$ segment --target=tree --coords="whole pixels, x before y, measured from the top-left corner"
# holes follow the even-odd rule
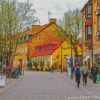
[[[70,46],[71,44],[71,35],[72,37],[72,47],[76,55],[77,61],[79,63],[77,45],[79,42],[78,43],[79,39],[80,32],[82,29],[82,18],[81,11],[78,9],[76,9],[72,11],[70,10],[67,12],[65,12],[64,17],[62,21],[63,25],[60,26],[64,31],[65,32],[59,31],[57,36],[60,37],[61,41],[63,39],[65,39],[65,34],[68,34],[67,38],[68,37],[66,40],[67,44],[68,42]]]
[[[0,52],[1,56],[0,54],[1,60],[0,58],[1,62],[4,58],[9,58],[9,64],[13,61],[14,57],[16,54],[16,50],[18,45],[26,41],[20,42],[19,43],[19,39],[29,31],[29,29],[28,29],[25,31],[24,30],[31,25],[37,21],[37,19],[33,16],[36,11],[35,10],[35,9],[30,8],[34,5],[32,4],[31,4],[29,0],[26,0],[28,1],[23,3],[16,1],[18,0],[0,0]],[[22,32],[23,30],[24,32]]]

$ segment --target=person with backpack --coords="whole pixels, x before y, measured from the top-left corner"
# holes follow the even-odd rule
[[[87,84],[87,79],[88,69],[86,63],[84,63],[84,67],[83,65],[82,69],[83,81],[83,87],[84,85],[84,81],[86,86]]]
[[[97,78],[98,68],[97,69],[95,62],[93,66],[91,69],[91,73],[93,76],[93,83],[98,83],[96,82]]]
[[[79,87],[81,75],[81,70],[79,66],[79,64],[77,64],[77,67],[75,69],[75,73],[76,77],[77,87]]]
[[[100,81],[100,61],[97,67],[98,69],[97,80],[98,81]]]

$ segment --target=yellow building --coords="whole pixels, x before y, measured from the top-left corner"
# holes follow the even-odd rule
[[[28,31],[28,33],[26,33],[23,37],[27,36],[25,37],[27,38],[23,38],[20,40],[18,41],[24,41],[24,42],[20,44],[17,48],[17,53],[20,53],[14,57],[13,63],[13,67],[18,66],[20,62],[22,65],[22,67],[27,67],[27,63],[30,58],[31,60],[31,63],[33,64],[32,62],[35,61],[37,61],[38,67],[39,70],[40,66],[40,63],[38,63],[41,59],[42,60],[44,61],[44,65],[43,67],[47,68],[45,69],[51,68],[51,65],[54,64],[58,69],[60,64],[61,66],[61,45],[64,48],[68,46],[66,45],[71,46],[67,44],[64,40],[59,43],[59,38],[56,37],[58,33],[58,31],[63,32],[61,33],[65,32],[56,24],[56,19],[50,19],[50,22],[47,24],[41,26],[39,25],[33,25],[32,28],[33,30],[32,31]],[[66,62],[66,60],[67,58],[70,62],[69,58],[70,59],[71,52],[71,48],[69,49],[67,48],[66,50],[62,49],[62,66],[68,66],[64,63],[66,63],[69,61]],[[81,49],[82,49],[80,44],[78,44],[78,47],[79,55],[81,55]],[[75,54],[73,50],[73,59],[75,59]],[[73,65],[75,64],[75,60],[73,60]],[[33,67],[34,69],[34,66]]]
[[[63,41],[59,43],[58,38],[54,37],[50,38],[47,38],[43,43],[43,44],[36,46],[35,51],[32,56],[31,58],[33,63],[35,61],[39,64],[37,65],[39,70],[41,68],[40,63],[41,59],[44,63],[45,64],[41,67],[48,69],[51,69],[52,64],[53,65],[55,69],[60,69],[61,67],[60,68],[61,64],[61,54],[62,56],[62,68],[66,68],[70,66],[69,65],[71,57],[71,45],[69,45],[65,40],[61,40]],[[81,54],[82,56],[82,48],[81,44],[78,44],[77,49],[78,47],[78,55],[79,55],[81,59],[80,60],[80,64],[82,60]],[[72,49],[73,65],[74,67],[75,63],[75,54],[73,49]],[[35,67],[33,64],[33,69],[35,69]]]

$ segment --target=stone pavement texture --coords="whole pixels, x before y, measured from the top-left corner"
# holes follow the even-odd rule
[[[81,83],[80,88],[76,87],[75,77],[72,81],[70,78],[66,73],[56,73],[56,72],[52,74],[51,72],[39,72],[25,71],[24,77],[23,77],[19,79],[15,82],[13,82],[7,89],[6,86],[2,92],[0,92],[0,100],[100,100],[99,96],[98,98],[96,97],[100,95],[100,92],[97,94],[96,95],[95,88],[99,86],[99,83],[93,85],[91,80],[88,80],[88,86],[82,86],[82,81]]]

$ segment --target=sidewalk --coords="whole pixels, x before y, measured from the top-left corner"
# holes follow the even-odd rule
[[[20,74],[19,78],[6,78],[6,85],[4,87],[0,86],[0,93],[4,91],[14,84],[19,80],[20,80],[25,76],[21,75]]]
[[[92,92],[95,96],[96,95],[100,96],[100,81],[97,81],[97,84],[94,84],[92,80],[92,78],[91,80],[88,76],[87,79],[87,86],[83,86],[83,77],[81,75],[80,88],[81,88],[88,92],[91,92],[92,95]],[[76,86],[76,78],[74,74],[73,79],[71,79],[71,75],[67,75],[67,73],[62,73],[62,77],[69,81],[74,85]]]

